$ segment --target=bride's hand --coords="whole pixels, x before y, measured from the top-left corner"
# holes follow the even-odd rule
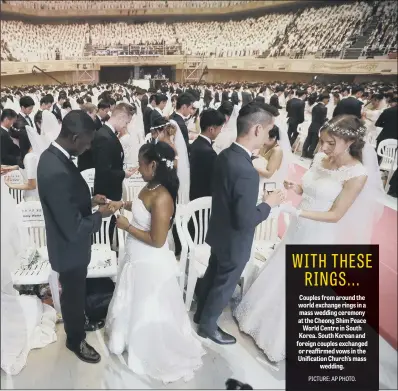
[[[123,205],[123,202],[121,201],[111,201],[108,203],[108,207],[114,212],[116,212],[116,211],[121,209]]]
[[[283,184],[284,184],[285,189],[289,190],[293,190],[296,194],[300,194],[300,192],[299,185],[294,182],[286,180],[285,180]]]
[[[117,218],[116,223],[117,228],[124,230],[127,230],[130,224],[128,219],[125,217],[121,215]]]

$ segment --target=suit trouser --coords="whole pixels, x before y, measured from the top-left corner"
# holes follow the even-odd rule
[[[313,132],[309,132],[305,140],[302,151],[302,156],[307,157],[313,157],[315,150],[319,140],[318,131],[311,131]]]
[[[298,124],[294,122],[289,122],[288,127],[288,138],[289,136],[291,146],[293,146],[293,145],[296,140],[298,136],[298,132],[297,130]]]
[[[223,310],[228,304],[239,281],[246,264],[245,262],[234,263],[230,257],[219,257],[213,251],[210,257],[208,266],[200,285],[200,293],[198,299],[198,304],[195,316],[195,320],[199,320],[200,327],[204,330],[210,333],[214,332],[217,328],[217,321]]]
[[[87,266],[85,266],[58,273],[62,290],[60,300],[62,314],[65,332],[67,336],[67,343],[72,347],[78,347],[83,340],[85,339],[86,335],[84,330],[85,322],[86,285],[87,270]]]

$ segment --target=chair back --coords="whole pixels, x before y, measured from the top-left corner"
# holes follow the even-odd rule
[[[87,184],[90,189],[91,195],[94,196],[94,185],[95,173],[95,169],[93,168],[89,169],[88,169],[81,172],[82,177],[83,177]]]
[[[24,184],[24,180],[22,175],[19,170],[14,170],[4,176],[11,181],[9,182],[12,184]],[[24,199],[24,192],[23,190],[15,189],[9,189],[9,192],[14,199],[16,200],[17,204],[21,203]]]
[[[273,243],[276,243],[278,238],[278,227],[279,213],[274,211],[275,212],[271,212],[267,219],[262,222],[256,227],[255,232],[254,241],[265,241]]]
[[[190,250],[195,246],[205,243],[205,240],[208,228],[209,221],[211,213],[212,201],[212,197],[203,197],[190,202],[184,206],[184,211],[181,222],[183,234],[186,241]],[[189,224],[192,219],[193,237],[189,231]]]
[[[177,197],[177,204],[184,205],[188,204],[190,202],[189,197],[189,186],[184,188],[184,186],[181,186],[180,184],[180,186]]]
[[[26,201],[28,202],[23,202],[17,205],[16,209],[17,215],[17,224],[23,247],[30,247],[38,248],[46,246],[46,236],[44,216],[41,204],[39,201]]]
[[[397,156],[398,140],[394,139],[387,139],[380,142],[378,146],[377,153],[382,158],[382,162],[380,164],[380,169],[388,171],[397,169],[396,158]]]
[[[110,246],[109,225],[110,225],[111,217],[107,217],[102,219],[100,230],[92,235],[92,244],[107,244]],[[117,229],[115,226],[115,230]]]
[[[142,178],[141,175],[134,175],[129,178],[126,178],[123,182],[123,200],[126,201],[134,201],[138,196],[140,192],[146,184]]]

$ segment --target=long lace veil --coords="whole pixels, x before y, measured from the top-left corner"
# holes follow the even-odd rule
[[[338,223],[339,227],[338,232],[338,239],[337,243],[342,244],[372,244],[372,233],[376,224],[381,217],[384,209],[384,200],[385,194],[381,178],[376,151],[369,143],[366,143],[362,152],[362,162],[367,172],[367,180],[363,189],[342,219]]]
[[[177,128],[176,133],[174,141],[178,156],[177,174],[180,182],[180,187],[178,197],[178,204],[185,204],[189,202],[190,182],[190,168],[188,152],[185,140],[179,127],[176,121],[170,120],[171,124]]]

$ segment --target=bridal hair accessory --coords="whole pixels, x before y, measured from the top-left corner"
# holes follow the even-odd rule
[[[167,126],[171,124],[172,123],[168,122],[167,123],[160,125],[152,127],[150,127],[151,132],[153,130],[154,130],[162,128]]]
[[[174,167],[174,162],[170,160],[168,160],[164,158],[162,158],[161,161],[166,162],[166,165],[169,169],[173,169]]]
[[[366,132],[366,127],[363,126],[359,127],[357,131],[342,128],[335,124],[330,124],[330,122],[327,122],[322,126],[321,131],[327,128],[331,130],[333,132],[337,134],[353,137],[360,136],[358,137],[363,138],[365,136]]]

